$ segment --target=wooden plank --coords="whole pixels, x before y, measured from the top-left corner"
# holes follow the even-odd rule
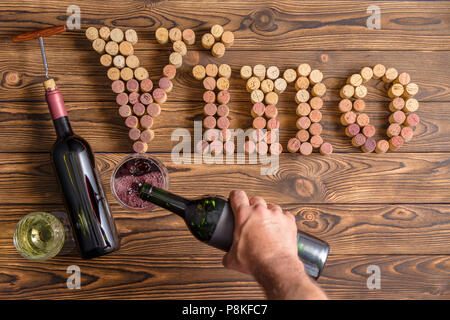
[[[6,102],[0,104],[0,152],[46,152],[50,150],[56,139],[53,126],[47,106],[44,102]],[[132,152],[132,143],[128,136],[128,130],[118,112],[118,108],[114,103],[100,102],[72,102],[66,104],[73,129],[78,134],[87,139],[94,151],[99,152]],[[450,128],[448,124],[450,120],[449,103],[423,102],[420,106],[418,113],[421,118],[420,124],[415,128],[413,140],[405,144],[400,150],[405,153],[446,152],[450,150]],[[170,152],[179,141],[171,141],[172,132],[178,128],[188,129],[193,136],[194,121],[201,121],[204,117],[201,103],[191,102],[169,102],[163,105],[161,114],[154,122],[155,137],[148,150],[152,152]],[[344,128],[339,121],[340,114],[337,110],[337,103],[331,102],[326,102],[322,110],[323,116],[321,123],[324,129],[322,135],[325,141],[330,142],[337,153],[361,153],[360,149],[351,146],[351,139],[345,135]],[[280,126],[280,142],[285,146],[290,138],[294,137],[297,131],[296,124],[295,101],[278,104]],[[388,126],[388,118],[390,113],[385,102],[368,102],[366,109],[371,121],[377,128],[376,139],[382,138],[387,139],[385,132]],[[252,119],[250,112],[251,104],[246,102],[231,102],[230,107],[231,129],[241,128],[245,130],[251,127]]]
[[[360,71],[362,67],[382,63],[389,67],[395,67],[401,72],[410,72],[413,81],[419,85],[420,90],[416,98],[420,101],[450,101],[450,75],[446,71],[447,63],[450,59],[450,51],[425,52],[421,51],[394,51],[390,52],[370,51],[324,51],[269,51],[264,53],[244,51],[230,51],[221,59],[213,58],[209,53],[194,51],[190,51],[184,60],[184,66],[179,70],[174,82],[174,89],[168,96],[168,101],[201,101],[204,90],[200,81],[195,80],[191,74],[193,66],[199,63],[205,65],[209,63],[227,63],[232,67],[233,73],[230,86],[231,101],[249,101],[250,97],[245,88],[245,81],[239,78],[239,70],[244,65],[254,65],[260,63],[267,65],[276,65],[282,70],[293,68],[304,62],[310,63],[312,67],[320,69],[324,74],[324,82],[328,89],[325,100],[340,101],[339,91],[350,74]],[[114,96],[109,86],[111,82],[106,76],[107,69],[99,64],[99,56],[90,46],[90,42],[81,35],[75,39],[65,38],[52,42],[51,38],[45,42],[57,47],[47,46],[47,57],[50,69],[50,75],[55,78],[67,102],[114,102]],[[0,59],[0,72],[2,74],[1,89],[5,89],[1,101],[44,101],[42,82],[45,80],[38,44],[34,42],[24,42],[9,45]],[[167,63],[170,52],[168,47],[151,45],[142,49],[143,43],[137,43],[136,54],[149,71],[151,77],[155,82],[159,79],[163,66]],[[386,83],[374,80],[368,83],[369,89],[366,101],[388,101]],[[294,85],[290,84],[286,93],[280,94],[280,100],[294,103]],[[427,68],[423,67],[423,61],[427,61]]]
[[[424,2],[410,1],[376,1],[381,11],[381,30],[371,30],[367,28],[368,7],[375,4],[371,1],[323,1],[319,4],[315,1],[260,1],[256,4],[251,0],[221,2],[217,6],[204,1],[136,1],[116,2],[112,5],[101,1],[89,1],[89,6],[82,6],[81,14],[83,25],[104,25],[135,28],[139,30],[154,30],[160,26],[170,27],[177,25],[203,32],[216,22],[235,32],[236,40],[232,49],[263,50],[276,44],[278,50],[324,50],[338,48],[342,50],[395,50],[400,47],[406,50],[450,50],[449,20],[450,12],[447,1],[428,1]],[[41,1],[39,7],[31,0],[27,0],[19,3],[4,2],[0,4],[0,26],[2,37],[11,36],[19,32],[63,23],[66,19],[66,8],[73,3],[67,0],[57,2],[50,0]],[[153,34],[145,38],[154,39]]]
[[[0,263],[3,267],[0,272],[0,299],[98,299],[102,298],[117,299],[257,299],[264,298],[263,292],[250,276],[224,269],[220,263],[222,254],[211,254],[207,256],[179,256],[169,255],[127,256],[124,260],[117,252],[104,257],[87,261],[72,257],[59,257],[43,262],[30,262],[16,256],[1,256]],[[450,299],[450,286],[448,280],[450,276],[450,257],[434,255],[429,256],[411,255],[388,256],[384,255],[357,255],[341,256],[331,255],[320,279],[319,283],[332,299]],[[81,290],[68,290],[66,286],[67,277],[66,268],[74,264],[81,268]],[[378,265],[381,271],[381,290],[371,290],[367,289],[367,278],[371,275],[366,271],[369,265]]]
[[[189,197],[194,197],[200,194],[210,194],[212,190],[217,194],[227,196],[231,189],[240,188],[252,195],[262,195],[270,202],[283,203],[449,203],[448,195],[450,191],[450,153],[410,154],[392,153],[383,155],[363,154],[336,154],[326,157],[316,154],[307,157],[291,154],[284,154],[279,157],[279,169],[276,175],[269,176],[261,174],[262,165],[250,164],[216,164],[207,166],[194,164],[173,164],[171,158],[171,154],[153,154],[166,164],[170,174],[171,190]],[[48,154],[37,154],[27,153],[7,154],[0,154],[0,198],[4,204],[16,203],[31,204],[51,204],[60,197]],[[110,178],[114,166],[125,154],[96,154],[97,162],[106,191],[110,195],[109,189]]]

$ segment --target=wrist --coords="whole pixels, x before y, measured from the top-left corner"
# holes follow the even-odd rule
[[[264,286],[263,282],[267,282],[274,283],[278,282],[282,279],[289,277],[295,278],[297,280],[303,280],[309,276],[306,274],[304,266],[301,260],[296,256],[277,256],[272,258],[258,264],[255,267],[252,274],[257,281]]]

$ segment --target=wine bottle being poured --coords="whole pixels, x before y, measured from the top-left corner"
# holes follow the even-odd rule
[[[153,203],[178,215],[184,219],[190,231],[197,239],[221,250],[228,251],[232,245],[234,225],[234,216],[229,202],[224,198],[217,196],[207,196],[192,201],[146,183],[134,187],[138,193],[140,198]],[[303,262],[307,273],[314,278],[318,278],[325,264],[329,250],[329,245],[323,241],[312,236],[299,231],[297,237],[298,255]]]

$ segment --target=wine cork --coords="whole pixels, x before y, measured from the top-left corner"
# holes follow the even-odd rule
[[[176,74],[176,69],[173,65],[169,64],[163,68],[163,76],[169,79],[170,80],[174,79]]]
[[[177,52],[174,52],[170,54],[169,59],[169,63],[175,67],[176,68],[178,68],[182,66],[183,59],[181,54]]]
[[[262,117],[255,117],[252,123],[253,128],[256,129],[264,129],[266,126],[266,120]]]
[[[318,110],[312,110],[309,115],[309,117],[311,121],[311,122],[315,123],[316,122],[320,122],[322,118],[322,113]]]
[[[129,135],[128,133],[130,139],[134,141],[138,140],[139,139],[141,135],[141,131],[139,129],[135,128],[131,128],[129,131]]]
[[[139,102],[140,98],[140,94],[137,92],[131,92],[128,96],[129,102],[132,106],[133,105]]]
[[[137,102],[139,103],[134,104],[133,107],[133,113],[138,116],[140,117],[141,116],[146,112],[146,110],[145,106],[141,103]]]
[[[265,112],[265,105],[263,103],[259,102],[260,103],[256,103],[252,106],[251,113],[252,117],[254,117],[254,118],[263,116]]]
[[[391,138],[392,137],[397,136],[399,135],[401,131],[401,127],[400,125],[396,123],[393,123],[389,125],[386,132],[387,136]]]
[[[122,41],[119,45],[119,52],[124,56],[129,56],[133,54],[134,53],[134,49],[132,44],[130,42],[126,41]]]
[[[110,80],[114,81],[120,79],[120,71],[119,69],[115,67],[110,67],[107,72],[107,76]]]
[[[266,134],[265,130],[261,129],[253,129],[249,137],[252,141],[256,142],[256,143],[264,140]]]
[[[99,38],[96,38],[92,43],[92,47],[97,53],[102,54],[105,52],[105,46],[106,44],[104,40]]]
[[[220,129],[227,129],[230,125],[230,119],[229,121],[228,117],[219,117],[217,120],[217,127]]]
[[[276,105],[278,103],[279,99],[278,95],[274,92],[268,92],[265,96],[265,103],[269,105]]]
[[[389,148],[391,151],[395,151],[401,147],[404,143],[404,139],[400,136],[393,136],[389,141]]]
[[[259,89],[261,84],[260,80],[256,77],[252,77],[248,79],[246,83],[246,90],[249,92],[251,92]]]
[[[274,85],[274,89],[273,89],[275,93],[279,94],[283,93],[286,89],[287,88],[287,84],[286,80],[282,78],[279,78],[275,80]]]
[[[410,83],[411,78],[410,77],[409,73],[403,72],[404,73],[400,73],[396,79],[395,78],[394,83],[398,83],[404,86],[405,86]]]
[[[115,42],[118,43],[122,42],[124,38],[124,33],[121,29],[117,28],[114,28],[110,33],[110,39]]]
[[[142,142],[147,143],[151,142],[153,140],[155,135],[153,130],[150,129],[146,129],[142,131],[140,135],[140,138]]]
[[[384,82],[389,83],[393,82],[398,76],[398,71],[394,68],[388,68],[385,73],[382,79]]]
[[[261,81],[265,79],[266,72],[266,68],[265,66],[261,64],[258,64],[253,67],[253,75],[255,76]]]
[[[269,130],[271,131],[267,131],[263,139],[267,144],[272,144],[277,143],[279,139],[278,134],[278,130]]]
[[[308,142],[303,142],[300,146],[299,150],[302,155],[309,155],[311,154],[313,150],[313,146]]]
[[[212,36],[213,36],[215,40],[219,41],[220,40],[222,35],[224,32],[223,26],[216,24],[212,26],[210,32]]]
[[[147,92],[146,93],[142,93],[139,98],[140,103],[141,103],[146,106],[153,102],[153,98],[151,94]]]
[[[161,89],[162,89],[167,93],[171,92],[173,88],[173,83],[166,77],[161,77],[158,84]]]
[[[386,153],[389,149],[389,142],[385,140],[379,140],[376,144],[375,152],[378,153]]]
[[[128,68],[135,69],[139,67],[140,63],[139,58],[136,56],[134,55],[130,55],[126,57],[125,62]]]
[[[230,31],[226,31],[222,34],[221,41],[227,49],[228,48],[232,46],[234,42],[234,33]]]
[[[219,77],[221,78],[217,79],[216,86],[218,90],[228,90],[230,86],[230,84],[229,79],[228,79],[224,77]]]
[[[325,84],[321,83],[316,83],[311,90],[311,94],[314,96],[318,97],[322,97],[326,92],[326,88]]]
[[[392,113],[393,112],[404,109],[405,103],[404,99],[400,98],[394,98],[390,103],[389,105],[389,109]]]
[[[208,33],[207,33],[203,35],[201,41],[202,47],[208,50],[212,48],[215,42],[215,40],[212,34]]]
[[[312,147],[316,149],[321,147],[320,146],[323,144],[323,138],[319,135],[313,135],[312,137],[311,135],[310,143],[312,146]]]
[[[276,118],[272,118],[267,121],[267,128],[268,130],[272,130],[279,129],[280,125],[280,123],[278,119]]]
[[[307,102],[308,101],[310,96],[308,91],[306,90],[298,90],[295,96],[295,100],[297,104],[299,104],[303,102]]]
[[[365,109],[366,105],[364,100],[360,99],[358,99],[353,102],[353,109],[357,112],[361,112]]]
[[[273,142],[270,146],[269,150],[272,155],[280,155],[282,153],[283,149],[281,144],[277,142]]]
[[[351,124],[356,122],[357,115],[352,111],[349,111],[341,115],[340,120],[341,124],[345,126],[347,126]]]
[[[305,130],[309,128],[311,124],[311,121],[309,117],[305,117],[305,116],[297,119],[296,124],[297,129],[305,129]]]
[[[414,113],[409,113],[411,114],[408,114],[404,123],[405,126],[409,126],[413,127],[417,125],[420,121],[420,119],[418,115]]]
[[[323,75],[320,71],[316,69],[317,70],[312,70],[310,74],[309,73],[309,77],[310,83],[313,85],[322,82],[323,79]]]
[[[205,69],[206,75],[206,76],[213,77],[215,78],[218,74],[218,66],[215,64],[208,64]]]
[[[266,74],[267,78],[268,78],[272,80],[276,80],[280,75],[280,71],[278,67],[275,66],[271,66],[267,68]]]
[[[208,116],[212,116],[216,114],[217,110],[217,108],[216,104],[210,103],[206,103],[208,104],[205,104],[203,109],[203,113]]]
[[[300,142],[305,142],[309,140],[310,134],[308,131],[309,130],[302,129],[298,131],[297,130],[296,137]]]
[[[216,126],[216,119],[212,116],[208,116],[203,119],[203,127],[209,129],[215,128]]]
[[[252,76],[253,72],[251,67],[247,65],[248,66],[245,66],[241,67],[240,71],[240,75],[242,79],[246,80],[250,78]]]
[[[353,123],[348,126],[347,126],[345,130],[345,134],[349,137],[353,137],[360,133],[360,126],[355,123]]]
[[[117,94],[125,91],[125,85],[123,81],[119,80],[116,80],[112,82],[111,87],[113,92]]]
[[[399,110],[400,111],[396,111],[389,116],[389,123],[393,123],[404,124],[402,123],[406,120],[406,116],[404,112]]]
[[[110,32],[111,32],[109,28],[105,26],[104,26],[100,28],[98,32],[100,38],[106,41],[108,41],[110,38]]]
[[[323,100],[319,97],[313,97],[309,102],[310,105],[312,109],[318,110],[322,108],[323,106]]]
[[[235,145],[233,141],[227,141],[223,144],[224,152],[227,154],[233,154],[235,151]]]
[[[161,104],[165,103],[167,99],[167,95],[165,91],[163,89],[159,88],[155,89],[154,88],[152,95],[153,95],[153,99],[156,103]]]
[[[92,41],[96,40],[99,36],[99,32],[97,28],[93,27],[90,27],[86,29],[85,34],[87,39],[91,41]]]
[[[137,80],[135,79],[131,79],[126,82],[126,87],[129,92],[137,92],[139,89],[139,84]]]
[[[300,76],[307,77],[311,72],[311,68],[309,64],[300,64],[297,69],[297,74]]]
[[[361,147],[365,143],[367,139],[362,133],[357,133],[352,139],[352,145],[356,147]]]
[[[311,124],[308,130],[311,135],[320,135],[322,133],[323,129],[322,125],[320,123],[316,122]]]
[[[108,41],[105,46],[105,51],[112,56],[114,56],[118,54],[119,52],[119,46],[117,42],[113,41]]]
[[[179,40],[178,40],[173,43],[173,51],[176,52],[180,53],[183,57],[184,56],[187,54],[187,49],[186,45],[183,41]]]
[[[344,99],[340,101],[338,105],[338,108],[341,113],[344,113],[348,112],[352,110],[352,102],[348,99]]]
[[[344,99],[348,99],[354,96],[355,92],[355,88],[351,85],[347,84],[342,87],[340,91],[340,97]]]
[[[373,77],[374,79],[378,79],[382,78],[385,74],[386,70],[385,66],[381,64],[378,64],[374,66],[372,70],[373,72]]]
[[[265,107],[264,113],[266,117],[267,118],[269,119],[277,117],[278,114],[278,110],[275,105],[270,104]]]
[[[392,99],[402,96],[404,92],[404,88],[403,85],[399,84],[400,83],[395,83],[389,88],[388,92],[388,96]]]
[[[103,54],[100,58],[100,62],[103,66],[107,67],[111,66],[113,58],[112,60],[112,57],[108,54]]]
[[[204,140],[202,140],[198,142],[196,146],[196,152],[198,153],[205,154],[209,152],[209,143],[206,141]]]
[[[286,69],[283,74],[283,78],[287,83],[291,83],[295,81],[297,77],[297,74],[295,70],[293,69]]]
[[[180,29],[176,27],[170,29],[168,34],[169,40],[173,43],[177,41],[181,41],[182,39],[182,33]]]
[[[210,91],[205,91],[203,95],[203,100],[207,103],[214,103],[216,100],[216,96],[214,92],[209,90]]]
[[[133,71],[131,68],[126,67],[120,70],[120,76],[122,80],[127,81],[133,78],[133,74],[135,75],[135,71],[134,74]],[[140,78],[136,77],[137,79],[141,80]],[[138,70],[137,68],[136,70]]]
[[[417,100],[413,98],[410,98],[405,101],[405,105],[403,109],[404,112],[414,112],[419,108],[419,104]]]
[[[207,90],[215,90],[216,86],[216,82],[215,78],[211,77],[207,77],[203,79],[203,87]]]
[[[210,143],[210,150],[212,155],[218,155],[222,153],[223,151],[223,143],[221,142],[222,141],[216,140]]]
[[[168,43],[169,37],[169,31],[165,28],[161,27],[156,30],[155,35],[156,39],[159,44],[164,44]]]
[[[193,75],[196,80],[202,80],[204,79],[206,75],[206,71],[204,67],[201,65],[197,65],[193,68],[192,73]]]
[[[133,150],[138,153],[145,153],[148,149],[148,145],[145,143],[141,141],[136,141],[133,145]]]
[[[267,143],[263,141],[260,141],[256,143],[256,152],[260,155],[267,155],[269,148]]]
[[[223,45],[224,44],[219,42],[214,44],[211,50],[212,55],[215,57],[220,58],[224,56],[225,52],[225,46]]]
[[[118,94],[117,93],[116,99],[116,103],[119,105],[124,105],[128,104],[129,100],[129,98],[127,94],[123,92]]]
[[[412,97],[418,93],[419,89],[418,85],[414,83],[408,83],[404,89],[403,97],[406,98]]]
[[[231,73],[232,73],[231,67],[227,64],[221,64],[218,68],[218,73],[219,77],[224,77],[228,79],[231,77]]]
[[[296,81],[295,82],[295,88],[298,92],[298,90],[308,89],[310,83],[307,77],[298,77]]]
[[[217,95],[217,102],[220,104],[228,104],[230,100],[230,93],[226,90],[221,90]]]
[[[222,104],[218,106],[217,111],[217,115],[220,117],[224,117],[228,116],[230,111],[229,112],[229,107],[227,105],[223,104]]]
[[[367,82],[372,79],[373,75],[373,71],[372,68],[368,67],[364,67],[360,72],[361,77],[364,83]]]
[[[320,153],[323,155],[327,155],[332,154],[333,150],[333,148],[331,144],[327,142],[324,142],[320,147]]]
[[[300,117],[304,116],[308,116],[311,111],[311,108],[309,104],[305,102],[301,102],[303,103],[298,104],[296,111],[296,115]]]
[[[369,124],[370,120],[369,116],[368,115],[364,113],[359,113],[357,117],[356,122],[360,127],[363,127]]]
[[[126,126],[130,128],[135,128],[137,127],[139,122],[137,117],[135,116],[128,116],[125,121]]]
[[[244,143],[244,150],[246,154],[253,154],[256,150],[256,145],[253,141],[249,140]]]
[[[132,110],[130,106],[125,104],[126,105],[121,105],[119,108],[119,114],[120,116],[125,118],[132,115]]]
[[[359,74],[352,74],[347,80],[347,84],[349,84],[355,87],[362,85],[363,81],[363,79],[361,75]]]
[[[414,133],[411,127],[403,127],[401,131],[400,135],[404,140],[406,142],[411,140],[413,136]]]
[[[367,94],[367,88],[363,85],[361,85],[355,88],[354,98],[360,99],[364,98]]]
[[[113,58],[113,65],[119,69],[121,69],[125,67],[125,57],[121,55],[118,55]]]
[[[287,146],[287,150],[292,153],[294,153],[298,152],[300,147],[301,143],[298,139],[294,138],[292,138],[288,141]]]
[[[364,126],[362,130],[362,133],[368,138],[370,138],[374,136],[376,132],[376,130],[375,126],[369,124],[365,126]]]
[[[147,107],[147,113],[152,117],[157,117],[161,112],[161,108],[159,104],[157,103],[150,103]],[[157,90],[159,89],[154,89]]]
[[[258,102],[262,102],[264,99],[264,93],[260,90],[259,89],[251,92],[250,98],[252,103],[254,104]]]
[[[376,148],[376,141],[374,139],[370,138],[368,138],[365,143],[361,146],[362,151],[365,153],[369,153],[373,152]]]
[[[138,41],[138,37],[136,31],[133,29],[129,29],[124,32],[125,39],[126,41],[133,45],[135,45]]]
[[[204,140],[211,142],[219,139],[220,132],[218,129],[212,128],[214,129],[209,129],[205,130],[204,135]]]
[[[151,79],[147,78],[140,81],[140,85],[141,91],[145,92],[149,92],[151,91],[153,87],[153,83]]]
[[[274,89],[274,82],[270,79],[266,79],[261,82],[261,86],[260,87],[262,92],[267,93],[272,92]]]
[[[182,38],[186,45],[193,45],[195,42],[195,32],[191,29],[184,29],[182,33]]]

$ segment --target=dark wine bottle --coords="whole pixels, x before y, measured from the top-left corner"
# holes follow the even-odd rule
[[[53,121],[57,136],[57,140],[51,149],[51,156],[58,181],[63,193],[66,206],[82,257],[86,259],[103,255],[119,249],[120,243],[116,227],[107,202],[95,165],[94,156],[88,143],[82,138],[74,134],[68,119],[62,96],[54,82],[52,78],[43,83],[46,90],[46,98]]]
[[[146,183],[142,185],[138,187],[137,191],[141,199],[151,202],[176,214],[183,218],[192,234],[199,240],[219,249],[226,251],[230,249],[233,240],[234,220],[234,215],[228,201],[222,197],[216,196],[207,196],[192,201]],[[298,255],[303,262],[307,273],[314,278],[318,278],[325,264],[329,250],[329,245],[323,241],[308,234],[302,232],[298,232],[297,237]]]

